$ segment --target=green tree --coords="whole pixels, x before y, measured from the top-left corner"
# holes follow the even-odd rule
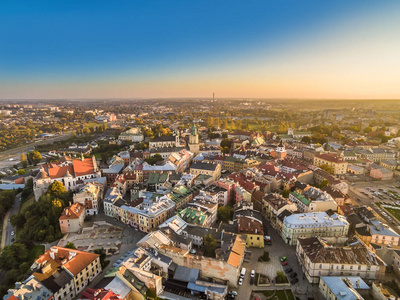
[[[93,251],[95,254],[99,254],[100,256],[100,262],[103,270],[106,266],[107,266],[110,261],[108,260],[106,260],[106,253],[103,248],[99,248]]]
[[[231,153],[230,152],[230,148],[229,148],[225,146],[225,147],[222,148],[222,153],[227,154]]]
[[[232,215],[233,215],[232,211],[232,207],[228,206],[223,206],[219,207],[217,212],[217,216],[219,220],[226,223],[232,220]]]
[[[40,152],[36,151],[32,151],[28,153],[28,158],[31,163],[35,165],[36,165],[42,160],[42,156],[41,156]]]
[[[222,148],[226,147],[230,149],[232,144],[232,140],[227,138],[225,139],[223,139],[220,144],[220,145]]]
[[[329,184],[329,181],[325,179],[324,179],[319,186],[320,190],[321,189]]]
[[[328,164],[324,164],[320,166],[319,167],[323,170],[324,170],[329,173],[333,172],[332,171],[332,169]]]
[[[163,159],[161,155],[157,153],[153,156],[146,159],[145,160],[148,164],[153,165],[155,165],[157,162],[162,161],[163,161]]]
[[[364,128],[363,132],[365,133],[369,133],[373,131],[373,128],[368,126],[369,127]]]
[[[204,248],[204,254],[209,257],[215,257],[215,251],[217,248],[217,240],[210,234],[205,236],[204,236],[203,240]]]
[[[60,195],[64,195],[66,192],[65,188],[62,183],[58,181],[54,181],[49,187],[47,193],[54,197],[60,197]]]
[[[305,143],[310,144],[312,140],[311,137],[307,136],[304,136],[301,141]]]
[[[264,262],[266,262],[270,261],[270,256],[268,251],[264,251],[263,255],[261,257]]]
[[[276,283],[287,283],[288,281],[286,277],[284,272],[282,271],[277,271],[276,274],[277,274],[276,279]]]
[[[28,163],[26,155],[23,153],[21,153],[20,158],[21,163],[24,169],[25,168],[28,166]]]
[[[76,245],[75,247],[74,243],[70,242],[69,241],[65,247],[66,248],[77,250]]]
[[[284,198],[289,198],[290,190],[283,190],[282,193],[281,193]]]
[[[21,243],[13,243],[13,244],[5,246],[2,251],[0,258],[0,268],[4,269],[5,270],[18,269],[21,264],[27,260],[28,252],[28,251],[25,245]]]
[[[19,169],[17,172],[18,175],[22,175],[26,174],[26,171],[23,169]]]

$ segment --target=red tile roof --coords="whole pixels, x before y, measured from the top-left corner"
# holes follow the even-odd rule
[[[238,233],[241,234],[255,234],[264,235],[262,222],[256,219],[245,216],[239,216],[237,217],[238,229]]]
[[[51,179],[55,179],[64,177],[67,173],[68,171],[72,176],[74,173],[73,166],[69,165],[70,166],[64,166],[60,167],[56,166],[57,167],[52,167],[48,168],[48,172],[49,176]]]
[[[73,176],[77,177],[80,176],[89,175],[95,173],[95,168],[94,163],[92,158],[87,158],[82,161],[81,159],[76,159],[72,160],[72,165],[62,166],[58,165],[54,163],[48,164],[43,166],[47,171],[51,179],[55,179],[64,177],[68,172]],[[67,161],[71,161],[68,158]]]
[[[92,158],[87,158],[83,160],[84,161],[77,159],[79,160],[73,160],[73,167],[75,174],[76,177],[81,176],[92,174],[95,172]]]
[[[85,210],[85,205],[82,204],[78,202],[68,207],[66,207],[59,218],[59,220],[76,219],[78,219]]]
[[[75,276],[79,273],[86,267],[99,257],[99,255],[87,252],[60,247],[54,246],[47,251],[35,261],[41,266],[45,265],[48,262],[53,261],[60,266],[62,266],[70,272]]]
[[[345,163],[345,161],[335,154],[331,153],[327,153],[325,154],[317,155],[316,157],[320,159],[322,159],[330,162],[339,163]]]
[[[118,296],[112,291],[111,290],[99,289],[95,289],[87,288],[82,294],[82,298],[86,300],[114,300],[123,299]]]

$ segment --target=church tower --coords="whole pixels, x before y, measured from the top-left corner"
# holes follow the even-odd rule
[[[191,128],[191,132],[189,136],[189,151],[193,153],[195,157],[198,153],[199,155],[199,141],[197,129],[194,123],[193,124]]]
[[[281,140],[278,146],[275,151],[275,157],[273,158],[278,159],[282,159],[286,157],[287,153],[284,145],[283,144],[282,140]]]

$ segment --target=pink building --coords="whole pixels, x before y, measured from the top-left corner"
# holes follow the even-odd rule
[[[371,166],[370,175],[372,178],[383,180],[391,180],[393,177],[393,171],[387,169],[383,167],[376,164],[372,164]]]
[[[85,205],[78,202],[70,206],[65,208],[59,219],[60,226],[62,234],[64,234],[70,232],[78,232],[81,228],[83,224],[86,215],[85,211]]]
[[[233,200],[235,195],[234,190],[236,186],[235,182],[232,180],[226,178],[222,178],[215,182],[214,184],[220,187],[225,188],[228,192],[228,203],[232,200]]]

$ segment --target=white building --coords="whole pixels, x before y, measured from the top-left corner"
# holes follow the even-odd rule
[[[120,199],[122,199],[122,197],[117,187],[111,187],[107,192],[104,198],[104,202],[103,200],[104,206],[104,211],[105,215],[112,217],[114,217],[114,203]]]
[[[79,187],[79,182],[89,179],[102,177],[94,157],[90,158],[74,159],[65,156],[60,159],[59,163],[43,165],[36,177],[34,178],[33,187],[36,202],[46,191],[52,182],[57,181],[62,183],[66,190],[73,191]]]
[[[325,237],[342,237],[347,235],[349,227],[349,224],[344,216],[334,214],[331,216],[324,212],[317,212],[315,213],[294,214],[285,218],[283,222],[282,233],[282,237],[285,242],[291,245],[295,245],[298,238],[302,238],[318,236]]]
[[[99,207],[99,203],[102,199],[102,187],[100,183],[96,182],[88,182],[82,187],[73,196],[73,202],[76,203],[80,203],[84,205],[85,205],[86,211],[86,215],[97,215],[98,213]]]

